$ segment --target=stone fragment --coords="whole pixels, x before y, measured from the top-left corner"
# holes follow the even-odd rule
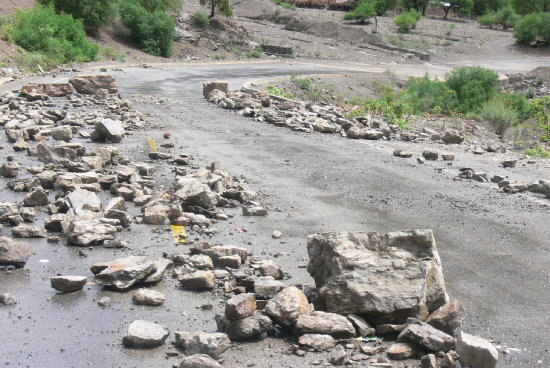
[[[153,262],[142,256],[131,256],[123,259],[117,259],[113,261],[95,264],[91,266],[91,270],[96,276],[96,280],[99,284],[110,287],[123,290],[146,278],[154,269]]]
[[[281,281],[275,280],[271,277],[263,277],[254,281],[254,292],[257,298],[265,300],[273,298],[273,297],[287,286]]]
[[[463,306],[459,301],[453,300],[438,309],[428,316],[425,322],[431,325],[437,329],[452,335],[453,331],[461,326],[465,318],[465,310]]]
[[[69,207],[73,209],[77,214],[84,210],[95,212],[101,211],[102,207],[102,203],[99,197],[93,192],[86,190],[78,188],[70,193],[66,196],[66,201]]]
[[[242,210],[243,216],[266,216],[267,214],[267,210],[261,206],[252,206],[248,207],[246,206],[242,206]]]
[[[319,290],[319,299],[326,307],[327,311],[342,314],[358,314],[377,324],[388,323],[403,323],[409,316],[425,319],[430,311],[437,309],[448,301],[443,278],[441,263],[431,230],[414,230],[384,234],[359,232],[319,233],[308,237],[308,251],[310,259],[307,271],[312,275]]]
[[[495,368],[498,360],[498,352],[494,346],[488,341],[478,336],[470,335],[460,331],[457,336],[456,350],[459,355],[461,363],[465,366],[469,366],[472,368]]]
[[[67,232],[67,243],[71,245],[80,246],[87,246],[95,244],[100,244],[107,240],[114,240],[114,235],[117,231],[115,226],[108,224],[100,223],[99,220],[74,220],[70,222]]]
[[[437,160],[439,155],[438,152],[426,150],[424,151],[423,151],[422,155],[426,160],[430,160],[433,161]]]
[[[336,345],[336,341],[333,337],[329,335],[319,334],[305,334],[300,336],[298,341],[300,345],[310,348],[316,351],[323,351],[332,348]]]
[[[412,357],[414,352],[414,349],[412,345],[407,343],[394,343],[388,348],[387,353],[388,357],[393,360],[402,360],[407,359]]]
[[[164,343],[164,342],[169,335],[169,331],[167,327],[151,322],[143,320],[136,320],[130,324],[127,335],[123,339],[124,346],[132,348],[149,348],[158,346]]]
[[[38,206],[44,206],[48,204],[49,202],[48,196],[46,191],[40,187],[37,188],[27,194],[24,200],[24,204],[27,206],[31,207]]]
[[[373,336],[376,332],[375,328],[370,325],[364,318],[355,314],[349,314],[347,317],[353,325],[358,335],[362,337],[368,337]]]
[[[46,229],[27,225],[25,224],[21,224],[16,227],[12,228],[12,233],[13,237],[18,238],[44,238],[48,235]]]
[[[442,156],[441,154],[442,160],[447,161],[453,161],[455,157],[455,155],[453,154],[442,154]]]
[[[350,321],[344,316],[338,314],[316,311],[309,314],[300,314],[296,320],[295,325],[295,329],[297,333],[302,334],[310,333],[315,334],[327,334],[333,336],[333,337],[344,338],[354,337],[356,333],[355,329]]]
[[[340,345],[338,345],[331,354],[328,359],[330,364],[337,365],[344,365],[344,364],[347,359],[347,354],[344,348]]]
[[[106,89],[110,94],[114,94],[118,93],[118,87],[117,82],[115,78],[109,75],[101,74],[97,74],[95,75],[83,75],[74,77],[69,80],[69,82],[74,88],[78,93],[83,94],[94,95],[101,89]]]
[[[7,162],[1,165],[0,168],[0,176],[7,178],[12,178],[17,177],[19,170],[19,165],[15,162]]]
[[[267,261],[262,261],[258,268],[262,276],[270,276],[274,278],[275,279],[283,279],[284,277],[284,273],[279,266],[278,266],[271,260],[265,260]]]
[[[516,164],[517,164],[517,160],[506,160],[502,162],[502,166],[506,168],[515,168]]]
[[[218,362],[207,355],[201,354],[197,354],[195,355],[189,356],[183,359],[178,368],[223,368]]]
[[[283,235],[281,231],[275,230],[274,232],[273,230],[272,237],[274,239],[280,239],[282,236]]]
[[[438,368],[437,360],[434,354],[426,354],[428,355],[424,355],[421,359],[421,368]]]
[[[216,319],[218,330],[227,334],[230,340],[235,341],[243,341],[257,339],[261,338],[262,336],[273,328],[273,323],[270,318],[256,311],[250,316],[236,320],[231,320],[224,318],[220,315],[216,316]]]
[[[155,306],[159,306],[163,304],[166,298],[164,294],[161,293],[154,290],[146,289],[139,289],[134,294],[132,298],[133,303],[138,305]]]
[[[23,86],[20,91],[20,96],[25,97],[29,95],[36,94],[46,95],[52,97],[63,97],[68,96],[74,93],[75,91],[72,85],[68,83],[60,83],[38,84],[31,83]]]
[[[176,345],[184,349],[186,354],[190,355],[199,354],[205,354],[210,356],[216,358],[228,349],[232,343],[226,333],[206,333],[202,331],[187,332],[177,331],[175,332],[176,338]]]
[[[241,266],[242,260],[241,262],[241,258],[239,255],[235,254],[236,255],[222,256],[216,259],[216,266],[219,267],[237,269]]]
[[[413,318],[409,318],[406,325],[399,335],[397,339],[398,342],[405,342],[410,341],[428,350],[436,352],[441,351],[448,351],[454,348],[455,343],[455,339],[451,336],[425,323]]]
[[[16,298],[12,295],[8,293],[3,293],[5,294],[0,294],[0,304],[5,305],[13,305],[17,304],[17,302]]]
[[[179,280],[183,287],[193,290],[212,289],[215,287],[215,277],[213,271],[198,271],[191,273],[187,274],[180,277]]]
[[[144,281],[146,283],[154,283],[159,282],[162,278],[166,270],[173,265],[174,262],[168,259],[162,258],[159,259],[153,262],[153,266],[154,270],[151,274],[150,273]]]
[[[441,138],[445,143],[450,144],[459,144],[463,142],[465,138],[463,134],[458,131],[453,129],[449,129],[444,132]]]
[[[218,80],[220,81],[207,82],[203,82],[203,94],[204,98],[208,98],[211,92],[215,90],[216,90],[220,91],[227,95],[228,91],[228,83],[225,81]]]
[[[292,328],[297,318],[302,314],[309,314],[311,310],[307,297],[303,292],[294,286],[290,286],[280,292],[268,302],[265,308],[265,313],[283,327]]]
[[[125,129],[119,121],[115,121],[111,119],[103,119],[95,123],[95,131],[91,134],[91,139],[95,141],[109,141],[115,143],[119,143],[123,138],[125,133]]]
[[[225,317],[230,320],[238,320],[252,315],[256,309],[256,299],[255,294],[249,293],[242,294],[236,295],[231,298],[226,302],[225,311]]]
[[[70,126],[60,126],[51,130],[51,136],[54,140],[59,141],[63,141],[67,142],[71,141],[72,137],[72,130]]]
[[[209,256],[202,254],[195,254],[197,255],[192,255],[189,260],[193,265],[196,268],[200,270],[209,269],[213,269],[213,264],[212,260]]]
[[[113,300],[109,297],[101,297],[98,301],[98,305],[102,307],[106,307],[110,305],[112,301]]]
[[[50,279],[51,287],[58,291],[62,293],[70,293],[82,290],[87,281],[87,276],[56,276],[51,278]]]

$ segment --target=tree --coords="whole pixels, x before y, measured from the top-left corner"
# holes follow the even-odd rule
[[[361,22],[364,22],[372,17],[376,17],[377,13],[373,2],[369,0],[362,0],[355,9],[346,13],[343,18],[345,20],[353,20]]]
[[[397,5],[398,0],[372,0],[370,1],[374,3],[373,4],[378,16],[382,16],[386,11],[395,8]]]
[[[531,13],[548,12],[550,9],[550,0],[512,0],[512,4],[518,14],[525,15]]]
[[[447,19],[449,13],[451,8],[455,7],[456,8],[460,8],[461,13],[462,12],[466,12],[466,13],[471,11],[473,7],[473,0],[454,0],[446,2],[442,2],[442,7],[444,11],[444,19]]]
[[[200,0],[200,3],[202,6],[209,5],[211,9],[210,18],[213,18],[215,15],[215,9],[217,8],[221,13],[222,14],[228,17],[232,16],[233,14],[233,9],[230,4],[230,0]]]
[[[427,6],[429,2],[429,0],[402,0],[402,5],[406,10],[410,10],[413,9],[419,12],[424,16],[426,12]]]
[[[158,10],[164,11],[168,13],[178,13],[182,8],[183,4],[183,0],[138,0],[140,5],[151,13],[153,13]]]
[[[115,0],[41,0],[41,3],[48,5],[52,3],[57,11],[62,11],[73,16],[73,18],[82,20],[84,26],[90,29],[97,29],[108,22],[112,18],[115,13]]]

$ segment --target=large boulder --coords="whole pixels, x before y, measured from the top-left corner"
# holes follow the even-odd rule
[[[328,311],[343,314],[359,314],[376,323],[404,323],[409,316],[424,320],[428,314],[448,302],[448,297],[445,288],[440,259],[431,230],[413,230],[384,234],[360,232],[320,233],[308,237],[308,251],[310,259],[308,271],[313,277],[319,292],[319,300]]]
[[[298,317],[302,314],[309,314],[311,311],[306,295],[300,290],[294,286],[290,286],[281,291],[272,299],[268,302],[265,308],[265,313],[283,327],[291,328]]]
[[[464,134],[458,131],[453,129],[449,129],[444,132],[441,138],[445,143],[450,144],[459,144],[463,142],[465,138]]]
[[[495,368],[498,360],[498,351],[490,342],[480,337],[467,334],[461,331],[458,334],[456,344],[456,350],[460,357],[460,362],[465,366],[469,366],[472,368]]]
[[[116,94],[118,91],[118,86],[117,82],[115,78],[109,75],[98,74],[96,75],[87,75],[77,76],[70,79],[69,82],[74,88],[78,93],[83,94],[94,95],[98,93],[100,89],[105,89],[111,94]]]
[[[31,254],[31,250],[27,244],[22,242],[14,241],[8,238],[0,237],[0,266],[13,266],[17,268],[20,268],[24,267]]]

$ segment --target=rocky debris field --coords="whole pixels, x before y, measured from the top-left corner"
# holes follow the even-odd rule
[[[433,122],[428,123],[425,118],[411,117],[411,128],[406,130],[397,124],[389,124],[381,117],[366,114],[358,117],[347,118],[339,108],[330,105],[290,100],[263,92],[244,88],[240,91],[228,91],[227,83],[222,81],[204,83],[203,96],[210,102],[222,108],[234,111],[240,115],[251,118],[259,122],[290,129],[297,132],[308,133],[316,132],[339,135],[349,139],[361,139],[375,141],[400,141],[423,144],[438,144],[437,149],[423,150],[415,159],[420,165],[428,161],[443,161],[443,165],[451,167],[455,158],[454,151],[468,152],[475,156],[490,154],[500,158],[500,167],[513,169],[518,162],[518,158],[534,165],[536,160],[520,155],[504,155],[511,149],[511,144],[495,141],[496,136],[489,133],[484,128],[465,124],[454,129],[438,123],[436,118]],[[537,197],[550,198],[550,181],[546,178],[528,181],[512,180],[505,176],[478,171],[469,167],[458,167],[455,180],[474,180],[484,183],[493,183],[496,189],[512,194],[529,191]],[[392,155],[410,160],[415,154],[401,149],[395,149]],[[435,166],[434,170],[442,172],[445,166]]]
[[[109,308],[116,293],[131,293],[132,304],[151,307],[148,317],[129,321],[118,343],[128,349],[150,349],[167,344],[168,337],[175,336],[174,348],[166,352],[168,357],[181,357],[173,366],[186,367],[232,365],[222,357],[227,349],[238,349],[239,342],[261,340],[267,336],[284,337],[287,342],[287,353],[298,357],[328,350],[315,364],[350,365],[380,367],[408,366],[489,368],[497,366],[497,349],[488,340],[460,331],[466,312],[459,301],[449,301],[443,278],[442,266],[431,229],[389,233],[335,232],[314,234],[307,238],[308,270],[316,285],[291,283],[292,275],[281,268],[275,260],[256,256],[246,247],[207,241],[217,231],[213,225],[238,216],[267,216],[272,208],[260,204],[261,197],[241,178],[233,177],[216,162],[206,167],[193,166],[192,154],[175,155],[169,150],[175,146],[167,132],[160,147],[154,139],[149,140],[148,160],[141,162],[116,147],[135,131],[152,127],[147,117],[132,108],[132,104],[116,95],[116,80],[104,75],[73,77],[68,84],[28,84],[19,91],[2,95],[1,120],[8,143],[2,148],[14,152],[7,155],[1,172],[11,200],[0,203],[0,220],[5,226],[0,243],[0,270],[2,278],[24,270],[30,259],[48,257],[33,249],[32,238],[46,238],[52,253],[60,247],[76,247],[79,251],[69,262],[88,263],[90,274],[62,274],[52,264],[48,284],[63,298],[79,293],[96,292],[98,307]],[[209,310],[219,301],[225,301],[224,313],[215,316],[216,333],[208,325],[202,330],[184,330],[177,324],[164,325],[155,321],[155,310],[177,293],[208,293],[208,301],[198,309]],[[154,231],[171,231],[179,251],[160,251],[155,257],[141,255],[140,241],[130,244],[121,238],[146,226],[155,226]],[[301,130],[314,130],[326,126],[343,135],[353,127],[361,129],[361,122],[346,120],[330,110],[310,107]],[[226,104],[243,103],[244,93],[232,101],[224,83],[205,84],[205,94]],[[120,256],[98,262],[87,262],[88,254],[97,248],[113,249]],[[1,294],[2,309],[17,307],[24,313],[28,306],[18,303],[17,290]],[[272,104],[270,95],[260,94],[254,99],[254,113]],[[373,130],[385,137],[398,136],[400,131],[373,125]],[[446,132],[438,138],[453,143],[464,138],[458,132]],[[179,285],[168,295],[156,290],[160,284],[173,282]],[[168,165],[172,178],[154,175],[159,165]],[[16,312],[1,315],[7,323],[15,323]],[[285,235],[274,230],[272,239],[279,239]],[[234,232],[247,232],[246,228],[235,228]],[[424,155],[428,160],[437,156],[432,153]]]

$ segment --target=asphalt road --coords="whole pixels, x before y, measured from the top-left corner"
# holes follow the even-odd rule
[[[369,142],[348,140],[332,135],[298,133],[253,121],[214,107],[200,97],[202,80],[227,79],[235,89],[248,79],[282,76],[294,70],[298,74],[354,71],[333,67],[264,64],[208,67],[127,68],[116,73],[122,95],[134,96],[138,109],[150,114],[157,127],[148,131],[134,131],[118,147],[122,153],[138,160],[146,160],[148,136],[161,141],[163,132],[169,131],[176,145],[172,153],[192,153],[195,165],[219,161],[232,175],[245,177],[263,196],[261,201],[271,207],[270,214],[264,218],[243,218],[236,210],[234,219],[213,225],[221,231],[212,241],[246,246],[263,258],[272,258],[293,276],[289,283],[313,283],[303,267],[307,262],[305,236],[320,231],[393,231],[416,228],[433,228],[442,261],[449,296],[463,302],[469,311],[464,330],[519,350],[500,356],[499,367],[544,367],[550,365],[548,346],[550,339],[550,229],[548,219],[550,201],[530,194],[505,195],[488,184],[453,180],[459,167],[467,166],[494,174],[504,174],[516,179],[550,178],[549,164],[519,166],[512,171],[498,167],[499,156],[485,155],[481,158],[457,151],[454,165],[437,174],[438,163],[422,165],[390,155],[395,147],[418,153],[426,147],[402,142]],[[90,275],[88,267],[93,263],[132,254],[159,256],[164,252],[182,251],[172,244],[169,233],[158,227],[133,226],[131,231],[120,235],[131,243],[128,251],[99,248],[86,249],[87,257],[78,257],[78,248],[54,246],[40,240],[29,241],[36,255],[29,260],[26,270],[0,274],[1,292],[12,292],[20,302],[14,309],[0,309],[0,324],[4,336],[0,345],[0,362],[23,367],[168,367],[178,362],[178,358],[167,359],[164,354],[171,346],[145,351],[122,349],[121,340],[130,321],[141,318],[165,324],[171,329],[215,331],[214,314],[223,311],[223,306],[215,293],[192,293],[181,290],[174,279],[167,277],[155,289],[167,294],[166,306],[158,308],[131,305],[131,293],[111,293],[91,283],[82,294],[56,295],[47,282],[54,273]],[[309,354],[304,358],[284,354],[287,344],[277,339],[267,339],[259,343],[240,345],[224,354],[226,367],[258,367],[307,366],[322,356]],[[172,177],[169,166],[160,163],[157,178],[160,183],[169,183]],[[95,301],[105,294],[113,297],[113,306],[106,309],[99,308]],[[147,94],[172,96],[166,103],[157,105]],[[281,230],[285,236],[279,241],[271,239],[272,230]],[[197,307],[207,303],[213,304],[213,311],[202,310]],[[12,194],[3,192],[1,200],[14,200]],[[21,155],[16,158],[23,166],[31,164]],[[236,233],[235,227],[247,227],[248,233]],[[431,148],[449,151],[448,147],[432,144]]]

